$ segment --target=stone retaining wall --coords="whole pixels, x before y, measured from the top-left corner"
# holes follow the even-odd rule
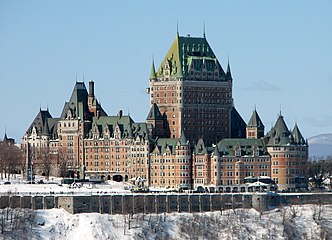
[[[8,207],[15,208],[29,208],[37,210],[41,209],[62,208],[71,214],[94,212],[110,214],[134,214],[143,213],[147,214],[151,213],[190,212],[197,212],[218,211],[226,209],[239,208],[254,208],[260,211],[264,211],[284,205],[305,204],[332,204],[332,193],[280,194],[268,194],[264,193],[248,194],[239,194],[136,194],[114,195],[86,196],[20,196],[16,195],[12,196],[0,196],[0,208],[4,208]]]

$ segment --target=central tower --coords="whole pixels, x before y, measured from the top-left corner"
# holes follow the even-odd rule
[[[232,78],[229,64],[228,63],[226,74],[207,41],[206,36],[200,37],[180,36],[177,34],[175,39],[169,50],[157,71],[156,70],[153,62],[150,78],[150,88],[147,89],[150,96],[150,108],[156,103],[164,120],[164,128],[168,137],[175,138],[179,138],[182,131],[191,142],[197,142],[199,138],[203,138],[206,143],[210,144],[218,142],[220,139],[231,136],[231,110],[233,106],[232,91]]]

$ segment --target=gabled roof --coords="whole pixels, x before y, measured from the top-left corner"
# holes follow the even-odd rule
[[[120,127],[119,128],[121,132],[121,137],[124,138],[132,138],[139,137],[143,139],[147,140],[150,138],[149,131],[149,124],[145,123],[134,123],[130,116],[101,116],[99,117],[93,117],[92,120],[92,126],[88,133],[88,138],[92,138],[94,129],[95,130],[97,130],[94,126],[98,127],[98,131],[100,134],[104,132],[106,126],[111,136],[113,134],[116,127]]]
[[[162,120],[163,118],[163,117],[160,112],[159,108],[156,103],[152,103],[154,104],[152,105],[149,113],[147,117],[147,120]]]
[[[205,154],[203,155],[208,154],[208,151],[206,147],[203,139],[201,138],[200,138],[195,146],[194,152],[196,155],[200,154],[202,154],[200,155]]]
[[[163,76],[165,72],[165,63],[169,64],[170,71],[170,75],[180,78],[187,75],[190,68],[194,63],[195,68],[201,68],[204,64],[207,70],[214,70],[218,67],[221,76],[225,76],[225,73],[218,61],[215,55],[205,37],[192,37],[188,36],[186,37],[177,35],[175,39],[169,50],[157,71],[157,76]]]
[[[178,138],[158,138],[156,141],[156,148],[158,148],[160,152],[160,154],[165,154],[168,148],[171,152],[171,154],[175,154],[175,152],[176,146],[179,140]]]
[[[259,116],[256,110],[256,108],[253,112],[253,113],[247,125],[249,127],[265,128],[264,127],[264,125]]]

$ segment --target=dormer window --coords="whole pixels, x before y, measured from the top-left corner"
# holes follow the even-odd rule
[[[240,149],[236,149],[235,152],[235,156],[238,156],[236,157],[241,156],[241,150]]]
[[[241,147],[239,146],[238,145],[235,149],[235,155],[236,157],[240,157],[241,155]]]

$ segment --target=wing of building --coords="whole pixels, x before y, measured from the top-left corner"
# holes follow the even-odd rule
[[[305,168],[308,157],[308,145],[296,124],[291,132],[280,114],[275,125],[266,135],[263,122],[255,109],[247,125],[234,106],[232,92],[233,79],[229,62],[225,72],[205,36],[201,37],[181,36],[177,35],[169,50],[157,70],[153,62],[149,79],[150,86],[147,90],[150,96],[148,113],[145,122],[134,122],[131,117],[120,110],[117,115],[109,116],[95,97],[94,81],[89,81],[89,92],[83,82],[76,82],[68,102],[65,102],[61,115],[54,119],[48,109],[39,111],[23,137],[23,147],[26,152],[28,169],[33,164],[34,172],[38,174],[68,176],[80,178],[98,178],[106,180],[129,181],[135,182],[138,178],[148,186],[176,189],[199,188],[222,191],[244,191],[257,190],[248,185],[246,181],[263,181],[258,187],[263,189],[267,179],[278,184],[280,189],[306,188]]]

